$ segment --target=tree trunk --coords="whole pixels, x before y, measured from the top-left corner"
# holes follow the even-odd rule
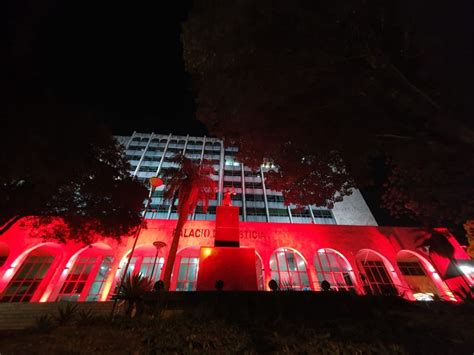
[[[181,232],[184,225],[186,223],[188,214],[180,214],[177,223],[176,227],[173,233],[173,238],[168,255],[166,262],[166,266],[163,279],[165,290],[169,291],[171,282],[171,277],[176,257],[176,255],[179,243],[180,237]]]

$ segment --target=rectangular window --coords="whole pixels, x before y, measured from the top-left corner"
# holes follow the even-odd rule
[[[163,197],[164,191],[162,190],[156,190],[152,193],[152,197],[157,198],[161,198]]]
[[[104,284],[110,271],[112,262],[114,258],[111,256],[106,256],[103,260],[100,266],[95,279],[89,291],[86,301],[98,301],[102,293]]]
[[[292,208],[291,211],[293,217],[302,217],[311,218],[311,215],[309,209],[305,207],[306,208]]]
[[[313,214],[315,218],[325,218],[329,219],[334,218],[331,211],[330,210],[316,209],[312,209]]]
[[[376,295],[395,295],[397,291],[391,280],[382,261],[374,261],[369,260],[361,262],[368,280],[370,290],[366,289],[367,291],[371,292]]]
[[[269,212],[270,216],[281,216],[288,217],[288,210],[286,208],[284,209],[269,208]]]
[[[30,255],[23,263],[8,285],[1,300],[3,302],[29,302],[49,269],[54,260],[54,256],[34,256]]]
[[[81,293],[86,283],[94,265],[96,261],[96,257],[80,257],[74,264],[67,277],[59,293],[58,301],[78,301]]]
[[[240,169],[238,170],[231,170],[225,169],[224,172],[224,176],[230,176],[241,177],[241,173]]]
[[[260,175],[260,172],[256,172],[250,171],[245,170],[244,172],[244,176],[247,177],[258,178],[262,177]]]
[[[241,185],[241,181],[224,181],[223,184],[224,187],[228,187],[233,188],[231,187],[237,188],[241,188],[242,184]]]
[[[246,189],[262,189],[263,187],[261,182],[247,182],[246,180],[245,185]]]
[[[216,206],[209,206],[207,210],[207,214],[216,214]],[[203,207],[198,205],[196,208],[195,213],[203,214],[204,212]]]
[[[416,262],[399,262],[397,263],[402,274],[406,276],[425,276],[425,273],[423,269],[419,263],[415,261]]]
[[[247,208],[247,215],[252,216],[266,216],[266,212],[265,208]]]
[[[247,193],[246,195],[245,193],[246,201],[252,202],[255,202],[264,201],[264,195],[262,194],[251,194]]]
[[[156,172],[157,168],[155,165],[155,167],[153,166],[140,166],[139,171],[142,172]]]
[[[283,196],[279,195],[267,195],[267,201],[270,202],[277,202],[284,203],[284,200]]]

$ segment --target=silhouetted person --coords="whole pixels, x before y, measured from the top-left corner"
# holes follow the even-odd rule
[[[323,280],[321,283],[321,287],[322,291],[326,292],[331,290],[331,286],[329,282],[327,280]]]
[[[278,283],[274,280],[272,280],[274,279],[270,280],[268,284],[269,288],[273,291],[278,291],[279,289]]]

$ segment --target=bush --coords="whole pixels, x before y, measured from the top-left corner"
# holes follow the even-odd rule
[[[35,323],[34,330],[43,333],[49,332],[55,328],[55,324],[54,319],[51,315],[43,315],[37,318],[36,317]]]
[[[77,319],[76,321],[78,326],[89,326],[97,323],[99,319],[91,309],[87,309],[89,310],[80,310],[77,315]]]
[[[119,300],[123,300],[127,302],[127,306],[125,310],[125,314],[131,318],[134,307],[136,310],[136,316],[141,316],[144,310],[144,303],[143,298],[147,292],[151,291],[153,286],[152,280],[141,275],[140,273],[136,275],[127,275],[122,283],[117,285],[115,292],[114,299]]]
[[[64,325],[69,323],[74,319],[78,309],[78,305],[73,303],[68,302],[64,305],[58,307],[58,313],[56,317],[56,321],[57,321],[59,325]]]

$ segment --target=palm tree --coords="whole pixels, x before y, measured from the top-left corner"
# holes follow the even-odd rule
[[[210,176],[215,172],[214,168],[205,161],[199,165],[194,163],[191,159],[186,158],[182,153],[174,156],[172,161],[178,165],[178,169],[167,170],[162,177],[165,180],[166,186],[163,197],[165,201],[171,201],[172,205],[177,197],[178,200],[177,212],[178,214],[178,219],[176,227],[173,233],[173,237],[164,274],[164,279],[165,289],[169,291],[172,272],[176,257],[181,232],[183,227],[199,202],[201,203],[204,211],[207,211],[209,200],[215,199],[217,184]]]

